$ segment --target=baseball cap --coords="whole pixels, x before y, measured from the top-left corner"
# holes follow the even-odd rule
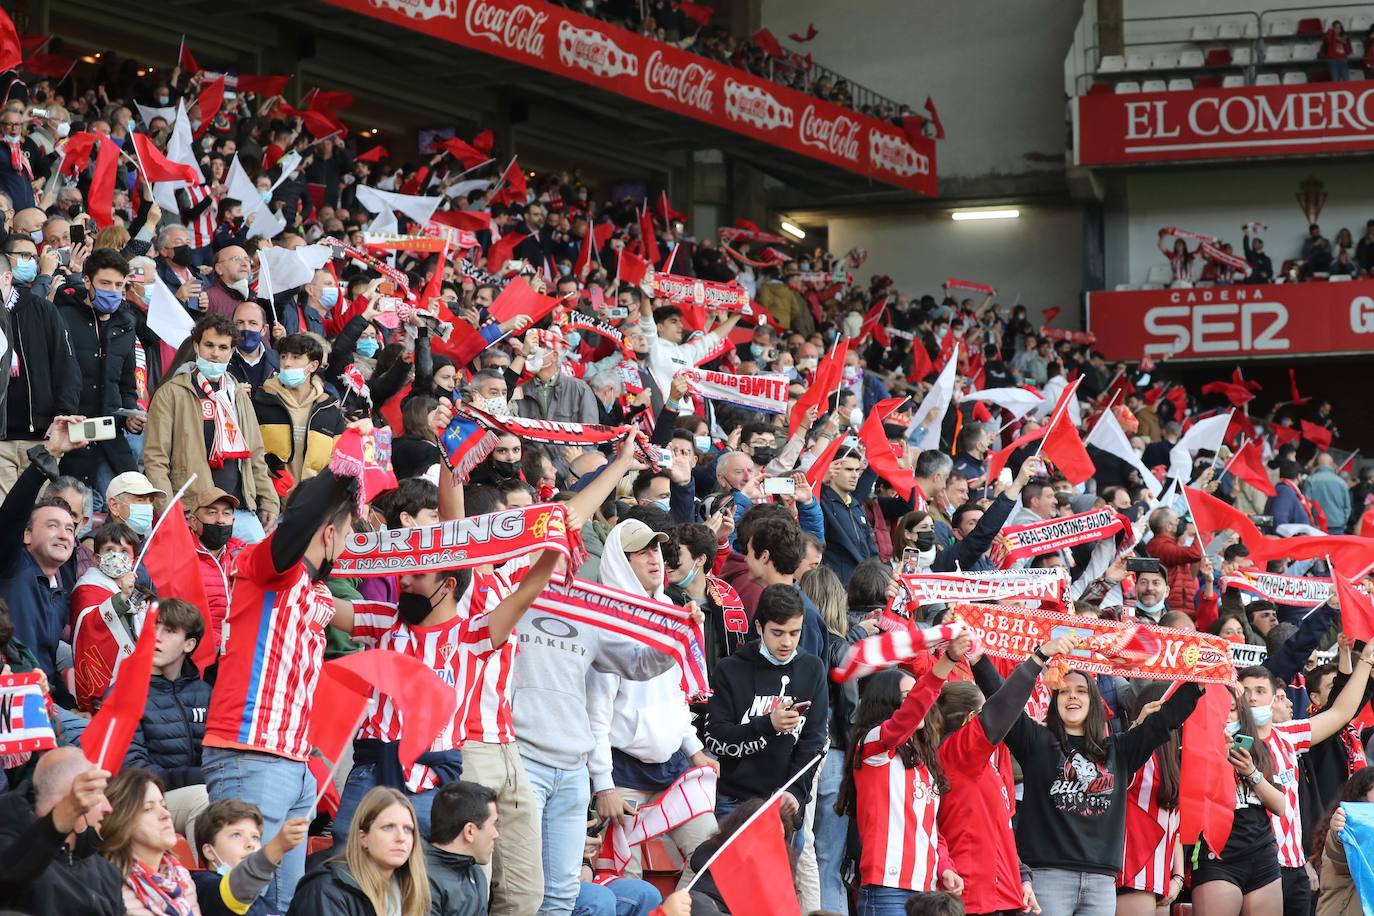
[[[669,539],[666,534],[654,531],[643,522],[636,519],[623,521],[618,527],[620,531],[620,542],[624,552],[628,554],[636,553],[644,549],[654,542],[663,543]]]
[[[154,486],[144,474],[135,471],[121,473],[112,479],[106,490],[106,501],[121,495],[146,496],[153,495],[167,497],[166,493]]]
[[[212,487],[201,491],[188,500],[189,508],[193,510],[208,507],[221,500],[227,500],[233,508],[237,509],[241,503],[232,495],[219,487]]]

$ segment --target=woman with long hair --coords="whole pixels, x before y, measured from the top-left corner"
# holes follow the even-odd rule
[[[1180,818],[1179,803],[1181,735],[1176,729],[1135,775],[1128,786],[1125,845],[1122,868],[1117,877],[1116,916],[1154,916],[1156,909],[1167,908],[1182,890],[1184,878],[1182,845],[1179,840]],[[1131,723],[1138,724],[1158,709],[1168,685],[1155,681],[1137,694],[1129,710]]]
[[[1180,238],[1176,238],[1171,246],[1166,246],[1165,239],[1171,237],[1166,233],[1162,231],[1159,237],[1159,248],[1169,262],[1172,280],[1170,286],[1191,285],[1193,265],[1198,251],[1189,251],[1186,241]]]
[[[1320,822],[1314,833],[1311,864],[1318,872],[1320,880],[1320,893],[1316,909],[1317,916],[1362,916],[1363,910],[1360,896],[1353,882],[1344,846],[1338,835],[1345,825],[1346,815],[1339,802],[1374,802],[1374,767],[1365,767],[1355,772],[1342,787],[1338,800]]]
[[[903,670],[887,670],[874,675],[867,683],[855,715],[835,810],[856,819],[861,846],[858,904],[859,916],[903,916],[906,901],[917,894],[937,890],[961,893],[965,885],[944,851],[936,824],[940,798],[949,785],[938,757],[942,718],[935,704],[941,685],[968,650],[971,638],[965,634],[953,640],[919,681]]]
[[[1269,814],[1282,815],[1286,807],[1285,795],[1273,782],[1276,770],[1274,758],[1265,742],[1258,739],[1255,721],[1243,693],[1237,698],[1233,690],[1232,708],[1226,728],[1230,740],[1228,759],[1235,771],[1236,807],[1230,835],[1221,853],[1209,850],[1201,839],[1193,854],[1197,865],[1193,868],[1192,902],[1197,913],[1207,916],[1276,916],[1283,910],[1277,842]]]
[[[430,890],[416,815],[408,799],[399,790],[377,785],[364,796],[353,817],[343,854],[330,859],[323,867],[306,875],[297,887],[288,912],[289,916],[427,916],[430,909]]]
[[[935,519],[929,512],[917,510],[905,514],[894,524],[892,534],[892,567],[896,570],[910,573],[927,572],[931,569],[939,549],[935,539]],[[904,564],[907,549],[913,550],[913,564]],[[904,569],[904,565],[911,565],[915,567]]]
[[[1184,683],[1156,712],[1129,730],[1109,734],[1106,705],[1092,675],[1070,668],[1052,689],[1044,725],[1020,716],[1005,740],[1023,770],[1023,796],[1016,826],[1017,846],[1023,862],[1031,869],[1034,892],[1046,916],[1095,916],[1115,912],[1116,876],[1123,860],[1128,785],[1134,775],[1193,711],[1201,692],[1196,684]]]
[[[123,896],[126,912],[133,916],[196,916],[200,914],[194,883],[189,871],[172,853],[177,841],[172,817],[165,804],[162,785],[155,775],[146,769],[132,767],[123,769],[109,784],[106,795],[112,808],[101,823],[101,854],[118,868],[124,877]]]

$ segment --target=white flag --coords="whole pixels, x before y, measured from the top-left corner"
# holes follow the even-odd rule
[[[241,201],[245,220],[250,215],[254,215],[253,222],[248,227],[247,238],[260,237],[271,239],[287,228],[285,220],[273,213],[261,198],[254,183],[248,176],[235,155],[228,171],[226,184],[228,189],[228,196]]]
[[[1019,419],[1029,411],[1038,407],[1043,403],[1043,399],[1033,392],[1020,388],[1004,388],[987,389],[962,396],[959,402],[980,401],[991,402],[1010,412],[1014,419]]]
[[[1085,445],[1094,446],[1118,458],[1137,470],[1143,482],[1153,497],[1158,497],[1163,486],[1143,463],[1130,444],[1128,439],[1112,411],[1107,411],[1101,417],[1084,441]]]
[[[190,334],[194,324],[192,317],[183,307],[169,288],[161,280],[154,277],[147,282],[145,289],[148,305],[147,325],[164,343],[173,348],[179,347]]]
[[[1193,458],[1197,452],[1204,450],[1216,453],[1221,445],[1230,422],[1233,411],[1207,418],[1192,425],[1170,452],[1170,464],[1169,475],[1182,482],[1191,482],[1191,477]]]
[[[907,433],[909,439],[920,425],[924,424],[925,433],[917,445],[923,450],[938,449],[941,429],[953,395],[960,345],[956,343],[947,363],[934,384],[925,396],[915,414]]]
[[[301,287],[312,279],[315,271],[321,268],[331,255],[329,247],[324,245],[312,245],[290,250],[274,246],[259,251],[262,276],[268,278],[268,290],[263,289],[261,279],[259,293],[262,297]]]
[[[392,211],[398,211],[422,226],[427,225],[433,214],[442,200],[441,196],[428,197],[416,195],[406,195],[359,185],[357,189],[357,201],[369,212],[378,214],[378,221]],[[394,230],[374,229],[373,231],[396,231]]]
[[[146,127],[156,118],[161,117],[170,124],[174,123],[178,109],[171,107],[164,107],[146,106],[142,104],[135,103],[138,110],[141,123]]]
[[[279,163],[281,169],[280,175],[271,186],[271,191],[275,191],[279,186],[289,179],[299,166],[303,160],[301,154],[293,150],[282,157]]]
[[[175,114],[171,121],[173,128],[165,152],[168,159],[175,163],[193,166],[199,175],[200,169],[194,151],[192,131],[190,123],[186,114],[184,102],[179,101]],[[175,191],[187,187],[187,183],[180,180],[156,182],[153,186],[153,196],[155,201],[165,214],[178,214],[180,209],[176,203]]]
[[[492,185],[492,179],[483,178],[460,181],[452,185],[443,192],[448,198],[455,198],[461,196],[470,196],[474,190],[484,190]]]

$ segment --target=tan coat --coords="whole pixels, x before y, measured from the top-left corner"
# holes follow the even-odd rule
[[[1317,916],[1363,916],[1363,907],[1349,870],[1345,849],[1335,830],[1327,832],[1320,875],[1321,889],[1316,908]]]
[[[150,404],[143,457],[146,475],[152,484],[170,495],[174,493],[194,474],[195,482],[187,495],[214,486],[208,461],[199,393],[192,384],[190,373],[180,372],[157,387]],[[240,460],[242,487],[246,503],[242,508],[252,511],[267,510],[274,513],[279,512],[279,500],[270,479],[264,455],[264,445],[247,385],[234,383],[234,400],[243,436],[252,456]]]

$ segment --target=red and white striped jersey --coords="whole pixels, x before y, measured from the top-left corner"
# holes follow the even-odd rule
[[[1274,759],[1276,784],[1284,794],[1286,802],[1283,816],[1270,815],[1278,847],[1279,865],[1288,868],[1304,867],[1306,859],[1303,853],[1300,809],[1298,756],[1307,752],[1311,746],[1311,722],[1307,719],[1297,719],[1272,727],[1266,744]]]
[[[515,741],[510,700],[513,666],[517,642],[514,631],[501,647],[476,660],[474,674],[476,689],[467,705],[465,718],[457,736],[458,746],[467,741],[504,744]],[[512,561],[493,573],[484,573],[474,569],[470,587],[458,600],[457,615],[462,619],[479,618],[485,619],[514,588],[505,571],[517,561]],[[528,563],[515,566],[521,579],[528,567]]]
[[[855,774],[857,820],[862,849],[860,869],[861,883],[925,892],[935,890],[938,879],[938,850],[937,817],[939,799],[930,772],[923,763],[909,770],[896,752],[884,749],[879,741],[880,727],[875,727],[867,735],[860,753],[862,761]]]
[[[209,205],[195,219],[191,220],[187,226],[191,237],[190,244],[193,249],[203,248],[212,244],[217,215],[217,202],[211,198]],[[188,185],[185,189],[193,207],[198,205],[211,194],[208,185]]]
[[[1128,788],[1126,798],[1128,809],[1126,822],[1124,863],[1144,862],[1144,866],[1135,875],[1126,875],[1124,866],[1117,876],[1117,887],[1153,892],[1158,895],[1167,895],[1172,874],[1173,856],[1180,829],[1180,814],[1177,808],[1163,810],[1158,803],[1158,763],[1152,755],[1143,768],[1137,772]],[[1140,846],[1151,846],[1152,850],[1143,850]]]
[[[308,728],[326,641],[325,628],[336,612],[333,600],[323,583],[313,582],[303,561],[280,574],[274,568],[271,553],[272,535],[239,554],[231,606],[225,621],[224,649],[209,711],[204,742],[206,746],[252,750],[303,761],[310,756]]]
[[[395,605],[381,602],[354,602],[353,639],[369,647],[386,649],[417,658],[458,693],[458,702],[454,717],[438,734],[430,746],[431,751],[453,750],[460,745],[470,702],[477,692],[484,663],[493,651],[486,613],[470,617],[459,616],[438,626],[410,626],[398,620]],[[389,696],[374,691],[374,706],[359,731],[358,738],[395,742],[400,740],[404,724],[400,713]],[[406,787],[411,793],[419,793],[439,785],[438,775],[429,767],[417,763],[404,768]]]

